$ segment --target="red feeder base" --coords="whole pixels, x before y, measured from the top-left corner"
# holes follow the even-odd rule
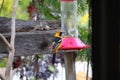
[[[61,47],[60,49],[65,50],[77,50],[84,49],[90,47],[90,45],[85,45],[79,38],[67,37],[66,38],[62,38]]]

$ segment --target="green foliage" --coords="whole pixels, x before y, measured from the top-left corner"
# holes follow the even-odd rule
[[[17,8],[16,17],[18,19],[28,20],[29,18],[28,14],[26,10],[27,6],[28,6],[30,1],[33,1],[31,0],[19,0],[19,3]],[[12,15],[12,11],[14,0],[4,0],[4,2],[1,12],[0,16],[6,17],[10,18]],[[2,0],[0,0],[0,7],[2,4]]]
[[[40,55],[39,53],[38,58],[43,59],[43,55],[41,53]]]
[[[6,67],[7,62],[7,58],[0,58],[0,67]]]
[[[60,11],[60,2],[57,0],[44,0],[44,3],[38,3],[38,6],[37,7],[39,10],[40,15],[45,17],[45,19],[50,20],[56,19],[59,20],[60,16],[59,17]]]
[[[44,0],[44,3],[40,4],[42,3],[38,3],[38,4],[37,6],[40,12],[40,14],[44,15],[47,20],[50,20],[55,19],[60,20],[60,0]],[[17,9],[16,18],[18,19],[29,20],[29,13],[28,15],[26,8],[27,10],[27,7],[32,0],[19,0],[19,4]],[[0,16],[9,17],[11,17],[12,13],[12,9],[13,5],[14,1],[13,3],[14,0],[4,0],[4,2],[3,7],[1,11],[1,15]],[[78,2],[78,12],[79,14],[83,14],[86,9],[88,8],[88,3],[86,3],[90,0],[77,0]],[[0,7],[2,4],[2,0],[0,0]]]
[[[78,14],[79,14],[83,15],[84,13],[88,8],[89,0],[77,0],[78,2]]]
[[[19,3],[16,14],[16,18],[19,19],[28,20],[29,18],[29,14],[27,12],[27,7],[32,0],[19,0]]]
[[[12,10],[13,0],[4,0],[4,1],[4,3],[1,11],[1,15],[0,16],[2,16],[11,17],[12,13]],[[0,3],[1,6],[2,4],[2,2],[3,0],[1,0]]]

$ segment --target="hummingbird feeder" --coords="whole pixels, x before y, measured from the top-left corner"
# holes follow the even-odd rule
[[[63,36],[70,35],[70,37],[63,37],[62,40],[60,49],[63,50],[77,50],[84,49],[90,47],[89,45],[85,45],[78,37],[77,21],[77,10],[78,12],[77,5],[77,0],[61,0],[61,28],[62,32],[66,32],[63,34]]]

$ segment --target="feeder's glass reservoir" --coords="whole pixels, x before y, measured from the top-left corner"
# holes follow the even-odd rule
[[[73,37],[78,37],[77,23],[77,0],[61,0],[61,30],[66,33],[63,33],[63,37],[65,35],[69,35]]]

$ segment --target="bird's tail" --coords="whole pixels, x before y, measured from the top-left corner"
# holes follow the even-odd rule
[[[54,66],[56,54],[53,54],[52,63]]]

